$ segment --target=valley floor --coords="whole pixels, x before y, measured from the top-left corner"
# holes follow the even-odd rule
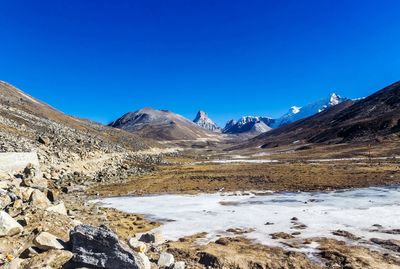
[[[312,192],[339,189],[348,189],[375,186],[390,186],[400,184],[400,162],[397,158],[376,156],[370,158],[364,153],[359,154],[357,159],[349,159],[345,154],[338,155],[334,152],[314,155],[312,151],[307,157],[294,159],[296,153],[278,155],[260,154],[229,156],[223,154],[191,155],[167,158],[167,162],[157,166],[153,172],[133,178],[123,183],[96,186],[87,190],[87,194],[92,197],[159,194],[190,194],[243,191],[273,191],[277,192],[298,191]],[[383,247],[376,249],[371,244],[368,246],[356,244],[357,239],[345,231],[338,231],[343,240],[324,237],[308,238],[297,241],[287,241],[289,249],[259,244],[246,238],[245,234],[250,231],[237,229],[234,237],[223,237],[214,242],[199,244],[208,234],[202,233],[182,238],[176,241],[167,241],[161,247],[186,263],[189,268],[261,268],[400,268],[400,242],[395,239],[379,242]],[[305,247],[313,241],[318,245],[316,254],[311,256],[295,249]],[[282,232],[275,235],[279,239],[291,239],[293,235]],[[316,155],[322,155],[323,159],[316,159]],[[400,222],[393,220],[394,225]]]
[[[396,160],[391,160],[350,161],[302,162],[293,162],[285,161],[274,163],[248,163],[244,162],[230,163],[210,163],[206,162],[194,163],[167,164],[161,165],[153,172],[140,177],[133,178],[125,183],[97,186],[89,190],[89,194],[97,194],[102,196],[115,195],[136,195],[160,193],[192,193],[224,191],[267,190],[276,191],[312,191],[361,187],[389,185],[400,183],[400,163]]]

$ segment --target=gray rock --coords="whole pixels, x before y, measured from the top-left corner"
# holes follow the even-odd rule
[[[67,216],[67,211],[65,206],[63,202],[60,202],[59,204],[51,206],[46,209],[48,211],[54,212]]]
[[[19,233],[22,232],[23,228],[17,221],[12,218],[9,214],[4,211],[0,211],[0,237],[5,236],[11,236]]]
[[[76,262],[108,269],[127,268],[133,269],[138,268],[143,269],[145,266],[141,257],[136,253],[123,246],[115,234],[105,226],[95,227],[87,225],[77,225],[70,233],[70,241],[74,255],[73,260]]]
[[[166,252],[162,252],[164,253],[161,253],[158,262],[158,266],[161,267],[169,267],[173,265],[174,263],[174,256],[171,254]]]
[[[151,232],[149,233],[138,234],[137,236],[138,240],[142,242],[156,244],[160,244],[163,242],[163,238],[161,233],[157,232]]]
[[[4,209],[6,207],[10,204],[12,203],[12,201],[10,197],[9,196],[9,195],[2,193],[0,193],[0,209]]]
[[[174,263],[173,269],[185,269],[185,262],[181,261],[177,262],[175,262],[175,265]]]
[[[36,189],[32,192],[32,193],[29,200],[33,206],[35,206],[39,208],[45,209],[51,206],[51,202],[50,202],[45,194],[40,191]]]
[[[143,253],[138,253],[138,255],[140,258],[142,262],[143,266],[143,268],[141,269],[151,269],[151,264],[149,258]]]
[[[59,240],[57,237],[47,232],[41,232],[33,241],[36,247],[43,250],[56,249],[63,249],[63,247],[58,240]]]
[[[129,239],[128,243],[129,245],[134,251],[144,253],[146,252],[147,248],[146,244],[144,242],[138,241],[139,240],[135,237],[134,237],[130,239]]]

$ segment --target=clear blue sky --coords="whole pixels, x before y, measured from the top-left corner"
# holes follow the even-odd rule
[[[212,0],[121,0],[110,1],[92,0],[20,0],[0,0],[0,79],[10,82],[32,95],[47,102],[66,113],[106,123],[128,111],[133,111],[145,106],[171,110],[193,119],[198,109],[204,109],[220,125],[230,118],[246,115],[280,116],[292,105],[302,105],[325,96],[333,91],[350,98],[365,96],[395,81],[400,80],[400,26],[399,19],[400,1],[328,0],[262,0],[258,1]]]

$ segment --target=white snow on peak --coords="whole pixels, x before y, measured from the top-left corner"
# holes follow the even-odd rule
[[[197,114],[195,119],[193,121],[194,123],[203,128],[214,132],[220,132],[221,130],[221,128],[209,118],[206,112],[200,110]]]
[[[328,98],[321,99],[314,102],[308,104],[302,107],[292,106],[288,112],[276,120],[271,127],[276,128],[304,118],[308,117],[321,112],[348,99],[341,97],[335,93],[331,93]]]
[[[332,106],[339,104],[341,101],[341,97],[335,93],[332,93],[330,97],[330,100],[329,105]]]
[[[296,106],[292,106],[290,110],[293,114],[296,114],[300,112],[301,108],[301,107]]]

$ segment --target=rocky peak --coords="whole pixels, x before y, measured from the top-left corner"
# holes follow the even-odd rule
[[[332,93],[330,96],[330,100],[329,105],[332,106],[336,105],[342,102],[343,101],[341,97],[335,93]]]
[[[209,118],[206,112],[199,110],[194,120],[193,121],[194,123],[203,128],[214,132],[220,132],[221,130],[221,128]]]
[[[237,122],[233,119],[232,119],[228,121],[225,126],[223,130],[223,132],[225,132],[231,128],[236,125]]]

